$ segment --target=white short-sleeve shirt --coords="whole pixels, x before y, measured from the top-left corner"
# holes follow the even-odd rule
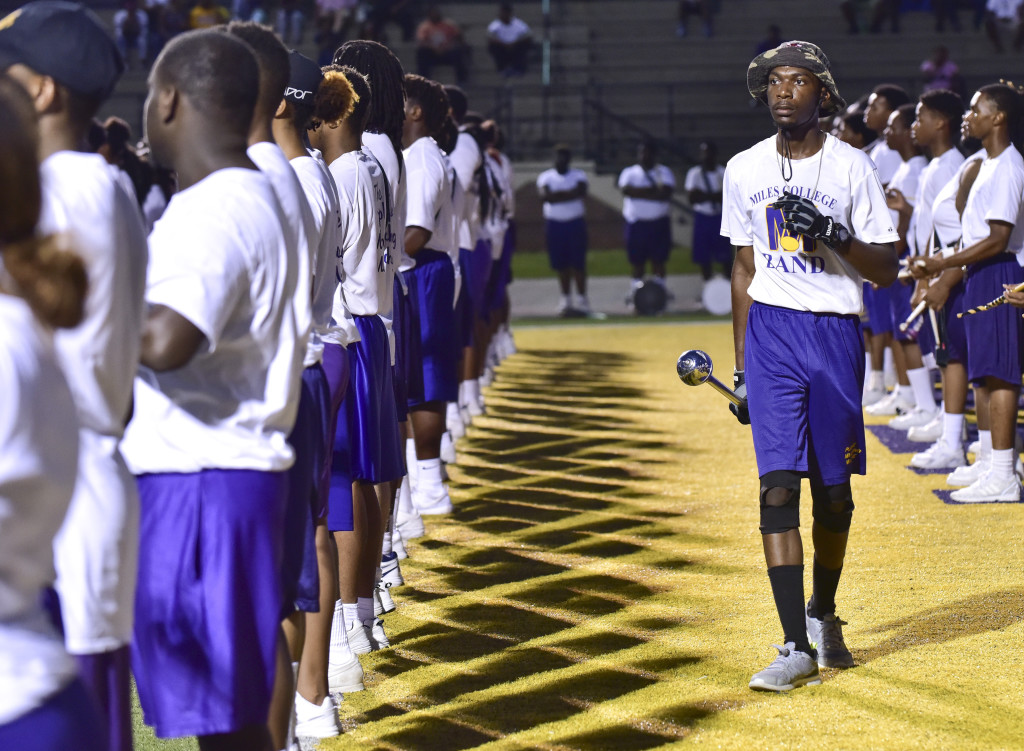
[[[710,193],[721,192],[725,173],[725,167],[717,164],[714,170],[706,170],[701,164],[688,169],[683,188],[688,192],[695,189]],[[710,216],[721,215],[722,208],[720,203],[712,201],[703,201],[693,204],[692,208],[695,212]]]
[[[727,165],[723,196],[722,234],[730,238],[733,245],[754,247],[755,275],[747,293],[756,301],[789,309],[842,314],[859,314],[862,310],[862,279],[859,273],[835,252],[810,238],[786,234],[782,212],[769,206],[789,191],[812,200],[820,211],[842,223],[857,238],[868,243],[894,243],[898,238],[873,163],[864,153],[828,135],[817,155],[792,161],[792,179],[787,183],[782,177],[774,135],[732,158]]]
[[[488,34],[504,44],[512,44],[522,39],[530,36],[531,32],[530,27],[518,17],[512,16],[507,24],[498,19],[493,20],[488,26]]]
[[[564,174],[560,173],[553,167],[539,174],[536,184],[543,198],[543,188],[547,188],[553,192],[559,192],[571,190],[582,184],[587,186],[588,182],[586,173],[579,169],[569,168]],[[569,221],[581,218],[585,215],[585,201],[580,198],[569,201],[555,203],[549,202],[543,202],[543,215],[545,219],[556,221]]]
[[[959,191],[961,179],[966,169],[974,162],[984,160],[986,156],[986,150],[982,149],[968,157],[963,161],[952,178],[944,185],[940,189],[933,203],[932,210],[933,225],[942,247],[952,246],[962,237],[962,227],[960,214],[956,206],[956,198]]]
[[[618,179],[618,187],[652,188],[666,185],[675,187],[676,183],[672,171],[665,165],[658,164],[648,171],[639,163],[623,169]],[[670,201],[643,199],[623,196],[623,215],[626,222],[647,221],[664,218],[670,214]]]
[[[922,171],[927,165],[927,158],[921,155],[915,155],[910,159],[902,162],[892,177],[887,189],[900,191],[911,205],[915,203]],[[898,226],[899,218],[899,213],[894,210],[890,209],[890,213],[894,226]],[[912,226],[908,231],[908,245],[912,240]]]
[[[931,160],[922,172],[919,179],[917,195],[913,204],[914,210],[912,219],[913,233],[912,252],[917,255],[928,255],[932,247],[935,227],[933,216],[933,206],[940,191],[957,173],[960,166],[964,161],[963,155],[955,148],[951,148],[938,157]]]
[[[969,194],[962,218],[963,238],[963,248],[969,247],[990,235],[990,221],[1002,221],[1014,226],[1005,252],[1020,254],[1024,246],[1024,204],[1021,199],[1024,192],[1024,160],[1014,146],[1010,145],[997,156],[984,159]]]
[[[417,140],[403,151],[407,167],[409,184],[407,214],[407,226],[420,227],[432,233],[427,245],[431,249],[450,254],[456,266],[458,261],[458,244],[451,233],[453,208],[452,201],[453,186],[445,156],[433,138],[425,137]]]
[[[462,131],[457,136],[456,143],[448,157],[464,197],[462,219],[459,224],[458,243],[461,248],[473,251],[480,234],[479,197],[478,186],[474,178],[478,169],[482,166],[483,156],[476,140],[468,132]]]
[[[183,368],[158,373],[142,366],[136,379],[134,416],[121,445],[132,473],[195,472],[207,469],[286,470],[295,458],[286,438],[294,427],[305,344],[297,323],[294,302],[298,280],[293,239],[285,228],[286,219],[268,175],[256,170],[235,168],[219,170],[174,196],[151,234],[146,300],[151,305],[167,305],[202,331],[207,343]]]
[[[887,187],[903,161],[899,153],[890,148],[885,142],[884,138],[879,137],[868,149],[868,153],[876,168],[881,184]]]
[[[70,390],[55,355],[52,335],[37,320],[23,299],[0,293],[0,447],[0,726],[9,723],[38,707],[72,681],[77,674],[77,663],[66,653],[63,639],[53,628],[40,603],[40,591],[55,580],[53,541],[64,519],[75,486],[78,457],[79,425]]]
[[[83,427],[100,434],[120,438],[129,412],[140,349],[143,320],[147,256],[146,234],[137,205],[121,186],[114,169],[100,155],[63,151],[50,155],[41,165],[43,203],[39,227],[43,233],[64,233],[85,264],[89,280],[84,319],[75,329],[59,331],[56,336],[57,352],[70,385]]]
[[[379,133],[364,132],[362,138],[363,152],[377,159],[387,177],[392,196],[392,209],[391,224],[394,250],[393,254],[398,270],[405,271],[415,268],[415,261],[405,253],[404,239],[407,193],[405,166],[389,137]]]

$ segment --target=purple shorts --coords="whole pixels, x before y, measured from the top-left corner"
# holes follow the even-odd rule
[[[967,347],[966,332],[963,319],[956,317],[963,309],[964,284],[961,280],[951,291],[942,312],[945,317],[947,350],[948,361],[967,364]]]
[[[694,226],[693,231],[692,254],[694,263],[702,266],[715,262],[724,264],[730,262],[732,258],[733,249],[729,238],[721,235],[722,216],[720,214],[708,215],[695,212],[693,216]],[[672,235],[669,231],[669,243]]]
[[[417,265],[412,274],[416,279],[419,308],[420,338],[423,361],[424,394],[421,401],[415,401],[410,397],[409,407],[414,407],[422,403],[455,401],[458,396],[457,364],[460,353],[456,336],[455,313],[453,309],[454,289],[454,268],[448,255],[434,250],[422,249],[416,256]]]
[[[378,316],[359,316],[354,319],[362,340],[349,346],[350,364],[350,378],[344,405],[347,436],[350,446],[352,479],[359,482],[378,484],[401,478],[404,473],[403,454],[399,434],[387,332],[383,322]]]
[[[275,658],[281,611],[282,528],[288,492],[287,473],[213,469],[192,473],[144,474],[137,478],[141,510],[139,560],[132,664],[144,717],[160,737],[223,734],[266,723],[275,673]]]
[[[867,315],[867,321],[864,326],[874,334],[892,333],[892,317],[890,300],[891,294],[889,287],[876,288],[871,284],[865,281],[863,292],[864,305]]]
[[[553,270],[558,271],[569,269],[585,270],[585,265],[587,246],[587,233],[585,219],[580,218],[568,221],[557,221],[549,219],[545,221],[545,233],[550,265]]]
[[[927,314],[919,316],[911,323],[905,331],[900,331],[900,324],[907,320],[913,310],[911,302],[915,286],[911,284],[905,285],[898,281],[888,288],[889,294],[890,317],[889,328],[893,333],[895,340],[903,342],[912,342],[917,341],[923,327],[930,327]]]
[[[422,398],[423,380],[422,355],[419,334],[419,325],[414,278],[412,273],[403,273],[406,284],[407,293],[396,278],[394,294],[394,309],[393,332],[396,343],[396,360],[394,370],[395,399],[399,422],[406,422],[408,412],[408,402],[411,393],[418,399]]]
[[[489,311],[501,310],[505,306],[507,294],[507,288],[511,281],[511,261],[515,246],[515,222],[510,220],[504,236],[502,251],[500,257],[493,264],[487,295]]]
[[[35,751],[66,751],[71,748],[77,751],[106,751],[110,748],[93,699],[81,680],[75,679],[37,708],[0,727],[0,749],[31,749]]]
[[[472,345],[473,319],[469,292],[465,283],[465,275],[461,268],[461,255],[460,258],[460,273],[462,273],[462,283],[459,288],[459,294],[455,302],[454,315],[455,332],[454,337],[460,352],[464,348]],[[460,249],[460,254],[467,251]]]
[[[864,375],[864,349],[858,317],[797,311],[754,302],[749,311],[745,343],[745,370],[752,430],[759,477],[777,469],[802,473],[827,485],[842,484],[853,474],[865,474],[865,441],[861,397]]]
[[[658,219],[627,222],[625,226],[625,243],[629,263],[634,266],[643,266],[646,262],[663,263],[668,259],[672,244],[670,217],[666,216]],[[721,257],[722,253],[719,248],[715,247],[713,260],[727,262],[731,256],[732,249],[728,239],[719,234],[721,221],[719,216],[717,226],[711,227],[720,244],[723,240],[726,253],[724,261]],[[696,217],[703,215],[695,214],[695,237],[697,233]],[[698,254],[696,242],[694,248],[695,261]]]
[[[968,353],[968,377],[973,383],[989,377],[1019,386],[1021,382],[1024,335],[1024,323],[1019,309],[1009,305],[1002,305],[987,311],[963,317]],[[1024,271],[1017,262],[1015,254],[1002,253],[994,257],[968,267],[962,306],[963,310],[979,307],[1004,293],[1003,284],[1017,285],[1024,281]]]
[[[130,648],[126,645],[117,649],[101,653],[75,656],[81,677],[101,711],[101,718],[105,725],[110,751],[133,751],[133,730],[131,712],[131,685]],[[0,748],[8,747],[0,744]]]
[[[491,240],[479,240],[472,252],[460,248],[460,265],[462,273],[463,289],[467,290],[469,295],[470,313],[474,323],[484,318],[488,311],[486,295],[488,281],[493,263]],[[470,332],[470,345],[475,344],[475,325]]]
[[[303,370],[299,405],[295,425],[288,439],[295,452],[295,461],[288,473],[289,495],[284,528],[284,560],[282,572],[283,592],[283,618],[295,610],[319,612],[319,579],[314,536],[314,521],[322,506],[320,479],[328,444],[327,430],[331,408],[331,396],[328,380],[322,365],[316,364]]]
[[[327,378],[330,395],[330,411],[327,432],[329,442],[321,471],[320,484],[320,505],[314,514],[314,520],[318,522],[326,518],[330,494],[334,444],[338,418],[347,388],[349,377],[349,362],[347,350],[344,346],[333,343],[325,343],[322,364]]]

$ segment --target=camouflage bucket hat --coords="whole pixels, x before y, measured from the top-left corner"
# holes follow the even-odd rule
[[[846,108],[846,103],[839,93],[830,71],[830,62],[822,50],[816,45],[809,42],[795,40],[786,42],[758,56],[750,63],[747,73],[748,90],[753,98],[766,103],[769,73],[776,67],[794,67],[806,69],[816,76],[830,93],[830,103],[821,109],[821,115],[829,115]]]

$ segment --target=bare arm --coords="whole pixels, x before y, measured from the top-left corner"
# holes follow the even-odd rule
[[[976,243],[949,256],[934,256],[925,260],[925,268],[926,272],[933,274],[979,262],[999,254],[1006,250],[1014,225],[1009,223],[996,220],[989,221],[990,233],[987,237]]]
[[[546,186],[541,189],[541,197],[543,202],[552,203],[557,203],[573,201],[585,197],[587,193],[587,187],[586,183],[580,183],[574,188],[569,190],[559,191],[552,191]]]
[[[899,269],[898,257],[892,243],[878,244],[866,243],[850,235],[846,242],[837,246],[834,250],[839,255],[858,271],[863,278],[880,286],[888,286],[896,280]]]
[[[206,343],[206,337],[194,324],[169,307],[157,304],[150,310],[143,327],[140,359],[141,364],[157,372],[175,370],[187,364]]]
[[[405,251],[410,257],[414,257],[422,249],[426,246],[432,236],[432,232],[417,226],[407,226],[404,237],[405,247]]]
[[[667,185],[661,185],[650,187],[639,187],[627,186],[622,189],[623,194],[632,198],[663,201],[669,199],[674,191],[673,186]]]
[[[750,285],[753,280],[755,272],[754,256],[752,246],[736,247],[736,253],[731,276],[731,289],[735,368],[744,371],[745,333],[748,314],[752,301],[748,291]]]

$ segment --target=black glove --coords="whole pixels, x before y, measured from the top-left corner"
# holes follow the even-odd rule
[[[731,402],[729,406],[731,410],[741,424],[750,425],[750,420],[747,397],[747,391],[745,383],[745,372],[740,370],[734,370],[733,378],[734,386],[734,391],[738,397],[742,400],[741,404],[737,405]]]
[[[787,232],[806,236],[819,240],[833,250],[847,241],[850,233],[844,226],[830,217],[821,214],[812,201],[792,194],[785,194],[784,197],[771,204],[771,208],[782,210],[784,217],[784,226]]]

